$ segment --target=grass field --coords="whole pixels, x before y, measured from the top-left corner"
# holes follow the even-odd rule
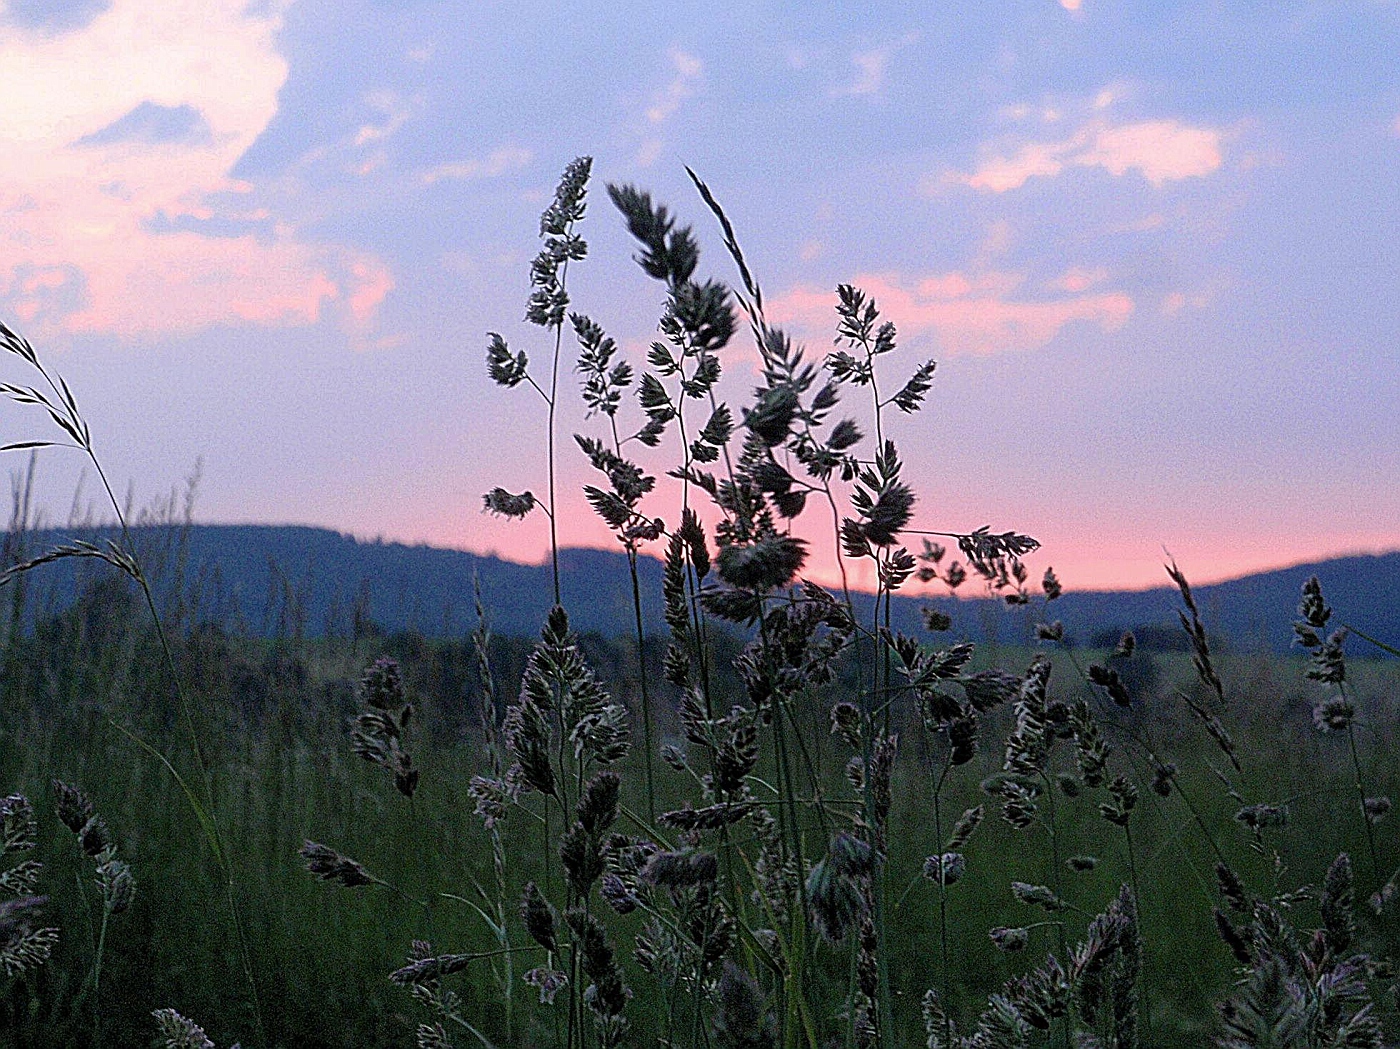
[[[526,319],[543,331],[544,363],[488,335],[487,373],[547,419],[539,493],[493,488],[483,507],[505,518],[548,516],[554,605],[536,638],[490,639],[485,608],[471,638],[434,640],[358,629],[352,639],[249,638],[192,615],[173,501],[165,547],[143,549],[110,485],[74,395],[24,338],[0,324],[0,339],[36,385],[0,385],[18,406],[40,409],[101,479],[117,521],[104,538],[27,552],[14,526],[4,548],[10,606],[0,682],[1,947],[3,1038],[12,1045],[321,1046],[492,1046],[849,1049],[1131,1049],[1215,1044],[1222,1049],[1382,1049],[1395,1027],[1397,844],[1387,817],[1396,788],[1396,664],[1364,657],[1397,654],[1336,622],[1316,579],[1298,597],[1294,660],[1232,650],[1203,617],[1185,575],[1171,564],[1186,654],[1149,653],[1126,633],[1112,651],[1075,650],[1055,613],[1062,586],[1050,568],[1033,583],[1026,560],[1040,545],[1019,531],[944,532],[919,519],[894,435],[924,405],[935,362],[889,374],[898,333],[860,289],[838,287],[836,349],[816,362],[765,317],[761,292],[719,202],[694,174],[695,191],[721,230],[739,285],[698,278],[699,242],[635,186],[608,186],[648,277],[664,286],[665,304],[641,377],[597,321],[568,308],[567,271],[588,254],[580,233],[592,161],[571,162],[542,218]],[[571,632],[559,579],[556,408],[567,327],[593,433],[574,436],[599,481],[582,493],[627,553],[637,635],[606,641]],[[916,580],[954,592],[970,581],[1035,625],[1035,648],[956,638],[936,609],[913,637],[891,628],[891,596]],[[756,342],[762,382],[738,413],[722,401],[720,350],[747,328]],[[59,560],[92,567],[77,602],[58,612],[25,606],[31,573]],[[636,559],[653,544],[663,551],[666,636],[644,638]],[[831,530],[839,588],[809,583],[806,526]],[[855,602],[845,582],[854,564],[879,582],[872,601]]]
[[[305,839],[325,841],[416,898],[451,892],[484,904],[495,896],[490,839],[474,814],[468,779],[482,770],[481,697],[471,642],[428,641],[409,635],[341,643],[248,640],[206,632],[181,645],[179,665],[194,685],[221,821],[227,829],[271,1045],[348,1046],[407,1044],[420,1018],[409,995],[385,979],[417,937],[450,951],[492,950],[497,940],[471,906],[443,897],[426,908],[380,886],[349,890],[312,879],[297,854]],[[155,645],[134,604],[93,601],[12,642],[6,653],[0,771],[7,790],[27,793],[39,807],[44,883],[62,937],[51,964],[10,986],[5,997],[7,1042],[35,1046],[82,1044],[92,1033],[90,994],[82,986],[93,955],[94,900],[82,851],[51,815],[50,778],[81,785],[111,826],[139,881],[137,900],[110,932],[103,981],[104,1038],[111,1045],[147,1044],[151,1009],[169,1004],[200,1020],[221,1046],[246,1036],[251,1025],[236,955],[221,913],[220,885],[197,821],[164,768],[114,726],[129,725],[180,762],[182,746]],[[1262,894],[1317,882],[1339,850],[1357,857],[1360,885],[1371,883],[1343,745],[1310,724],[1315,685],[1302,681],[1302,661],[1251,655],[1220,659],[1232,700],[1235,738],[1250,764],[1234,785],[1245,798],[1288,802],[1292,818],[1257,850],[1231,826],[1238,807],[1205,765],[1221,763],[1195,736],[1173,688],[1195,680],[1183,654],[1137,654],[1157,664],[1158,685],[1129,724],[1169,748],[1233,865]],[[1154,1045],[1200,1044],[1213,1027],[1213,1004],[1230,990],[1233,963],[1210,918],[1216,895],[1212,850],[1179,802],[1145,791],[1133,818]],[[891,820],[892,971],[900,1045],[922,1040],[919,999],[938,979],[936,886],[918,875],[926,855],[936,852],[930,817],[934,757],[906,731]],[[997,951],[986,930],[1032,921],[1007,890],[1011,881],[1046,882],[1044,850],[991,819],[970,854],[950,946],[952,1007],[968,1014],[1010,975],[1031,968],[1054,943],[1049,936],[1018,956]],[[349,728],[360,671],[381,652],[399,657],[418,709],[412,749],[423,778],[412,803],[351,750]],[[548,1042],[552,1018],[515,971],[509,1020],[498,981],[507,970],[484,962],[458,979],[464,1014],[492,1041]],[[1092,913],[1128,878],[1122,837],[1099,817],[1092,797],[1062,801],[1063,853],[1099,856],[1097,870],[1067,877],[1066,896]],[[1380,795],[1400,788],[1384,741],[1395,737],[1395,666],[1353,661],[1369,788]],[[797,718],[831,795],[851,797],[826,727],[828,706],[855,693],[849,680],[809,699]],[[546,878],[540,846],[530,828],[508,821],[510,911],[526,880]],[[636,705],[635,650],[595,639],[586,646],[610,688]],[[822,946],[810,961],[813,999],[846,996],[849,962],[843,949]],[[952,813],[989,800],[977,784],[1001,766],[1001,754],[986,751],[959,773],[946,801]],[[634,1027],[658,1025],[664,1006],[655,981],[628,965]],[[513,696],[527,650],[524,641],[497,639],[501,694]],[[679,805],[689,792],[683,776],[662,769],[657,807]],[[1068,697],[1087,690],[1061,654],[1051,681]],[[677,722],[667,713],[657,724],[659,740],[679,742]],[[1032,652],[1002,649],[1003,665],[1028,664]],[[1381,840],[1386,864],[1400,863],[1400,851],[1388,835]],[[1372,926],[1381,943],[1394,944],[1392,924]],[[628,808],[645,811],[643,792],[629,789]],[[815,823],[806,828],[809,850],[823,848]],[[638,929],[635,918],[617,919],[620,938]],[[1076,913],[1067,919],[1077,933],[1088,923]],[[771,779],[767,754],[755,774]]]

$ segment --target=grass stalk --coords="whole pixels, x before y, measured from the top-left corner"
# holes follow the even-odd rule
[[[1357,797],[1358,809],[1366,837],[1370,861],[1374,878],[1379,882],[1383,873],[1378,853],[1373,822],[1367,810],[1366,801],[1367,797],[1356,740],[1355,725],[1349,718],[1346,728],[1351,767],[1354,778],[1354,787]],[[1339,686],[1343,697],[1348,703],[1352,702],[1345,682],[1341,682]]]
[[[937,880],[939,895],[940,979],[940,990],[945,1014],[944,1033],[945,1044],[952,1045],[952,1021],[951,976],[948,921],[947,886],[942,870],[942,857],[945,845],[941,812],[941,795],[949,772],[952,766],[950,760],[945,760],[938,776],[933,794],[935,822],[935,840],[940,858],[940,876]]]

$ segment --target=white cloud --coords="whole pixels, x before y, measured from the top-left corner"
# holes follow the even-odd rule
[[[424,183],[430,184],[445,180],[472,180],[496,177],[527,166],[534,157],[531,150],[515,145],[506,145],[493,150],[483,158],[472,158],[441,163],[423,172],[421,178]]]
[[[651,104],[646,111],[647,120],[654,125],[664,124],[678,111],[684,102],[695,94],[703,72],[703,63],[698,57],[673,47],[668,53],[675,74],[667,85],[654,96]]]
[[[642,137],[634,157],[634,164],[644,168],[654,165],[665,153],[667,142],[662,129],[676,114],[687,100],[693,97],[698,91],[704,76],[704,63],[699,57],[677,48],[671,48],[667,53],[673,73],[671,80],[653,94],[644,112],[645,121],[641,129]]]
[[[635,162],[637,166],[645,168],[653,166],[664,153],[665,143],[663,139],[652,137],[644,140],[636,153]]]
[[[412,106],[395,92],[389,91],[375,91],[366,98],[367,105],[382,119],[375,123],[366,123],[358,129],[354,141],[356,146],[360,147],[389,138],[404,126],[412,115]]]
[[[807,68],[811,62],[812,54],[808,48],[794,44],[789,44],[784,49],[785,62],[790,69],[799,71]]]
[[[232,203],[253,188],[231,176],[235,163],[271,122],[288,67],[275,46],[281,15],[270,3],[252,15],[245,0],[114,0],[108,9],[82,27],[57,35],[9,33],[0,38],[0,119],[0,267],[0,303],[33,330],[99,331],[130,335],[156,331],[187,331],[225,322],[311,323],[334,303],[344,303],[346,324],[369,317],[360,285],[386,272],[377,260],[338,245],[304,242],[293,229],[264,222],[258,232],[245,228],[257,210]],[[100,135],[133,114],[196,116],[200,134],[175,135],[163,124],[143,135]]]
[[[896,41],[873,48],[856,52],[850,57],[857,70],[857,75],[852,82],[834,90],[833,94],[839,96],[878,96],[883,92],[890,60],[898,51],[917,43],[918,34],[910,33]]]

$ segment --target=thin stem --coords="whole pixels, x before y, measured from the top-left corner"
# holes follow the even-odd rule
[[[774,697],[773,702],[772,720],[774,731],[775,757],[778,766],[781,806],[779,810],[780,831],[785,830],[791,839],[791,848],[799,872],[798,883],[803,915],[807,914],[807,903],[805,883],[806,870],[800,828],[796,810],[791,804],[797,797],[793,782],[787,751],[783,712],[784,704]],[[770,645],[765,615],[761,603],[759,609],[760,634],[765,673],[769,672]]]
[[[649,820],[654,823],[656,818],[654,772],[654,750],[652,726],[652,716],[646,662],[646,655],[636,551],[634,547],[628,547],[628,558],[632,589],[638,657],[639,678],[643,719],[645,755],[645,771]]]
[[[703,697],[707,718],[713,717],[709,663],[709,649],[705,613],[699,602],[700,581],[696,576],[694,567],[687,556],[685,562],[685,578]],[[684,389],[686,378],[684,370],[684,357],[685,349],[682,345],[682,359],[678,369],[679,376],[676,399],[673,403],[683,454],[682,477],[682,519],[689,509],[689,473],[692,460],[683,412],[686,395]]]
[[[1051,886],[1056,898],[1064,902],[1062,886],[1061,867],[1054,788],[1043,768],[1040,773],[1040,777],[1045,787],[1048,811],[1048,821],[1043,821],[1049,836],[1051,847]],[[1068,947],[1066,929],[1061,923],[1057,929],[1060,958],[1068,963]],[[1069,1033],[1070,1020],[1066,1018],[1061,1031],[1065,1049],[1069,1049]],[[1070,909],[1079,910],[1071,905]]]
[[[1367,642],[1373,646],[1393,656],[1400,657],[1400,650],[1373,637],[1357,629],[1349,624],[1343,623],[1343,628],[1349,633]]]
[[[791,798],[791,802],[815,807],[823,838],[829,838],[829,829],[826,819],[826,807],[828,803],[821,788],[820,772],[813,759],[801,730],[801,725],[796,715],[789,711],[788,715],[792,723],[793,734],[798,745],[798,753],[801,758],[812,789],[812,795],[810,799]],[[778,700],[783,706],[787,705],[786,697]]]
[[[879,395],[874,362],[874,355],[869,349],[867,344],[866,349],[870,380],[875,410],[875,419],[877,450],[882,454],[884,445],[882,425],[882,406]]]
[[[480,1030],[454,1012],[446,1014],[449,1020],[461,1027],[478,1040],[485,1049],[498,1049]]]
[[[1222,851],[1193,801],[1183,787],[1179,776],[1174,775],[1171,780],[1175,788],[1220,864],[1229,866]],[[1103,723],[1121,734],[1125,739],[1139,747],[1156,767],[1166,767],[1166,763],[1160,758],[1150,738],[1145,740],[1137,735],[1132,729],[1114,720],[1104,719]],[[1089,683],[1088,677],[1074,653],[1073,649],[1067,642],[1061,641],[1062,648],[1085,683]]]
[[[94,1040],[95,1045],[100,1047],[102,1043],[101,1026],[102,1013],[101,1006],[100,985],[106,937],[111,911],[111,906],[104,902],[103,911],[96,951],[93,973]]]
[[[646,786],[647,790],[648,815],[651,822],[655,823],[654,746],[652,732],[652,717],[646,660],[645,639],[639,581],[636,543],[629,540],[626,547],[632,590],[634,621],[637,644],[638,669],[644,733]],[[615,413],[608,413],[615,454],[622,459],[622,443],[618,432]]]
[[[555,341],[551,373],[550,393],[547,399],[548,407],[547,442],[550,537],[554,595],[555,606],[562,606],[558,552],[556,501],[555,452],[555,424],[559,362],[561,354],[563,322],[555,326]],[[566,288],[568,261],[561,268],[560,289]]]
[[[1367,838],[1368,848],[1374,876],[1379,879],[1382,872],[1376,845],[1374,828],[1366,808],[1366,795],[1356,741],[1354,725],[1348,720],[1347,729],[1347,737],[1360,813]],[[1350,703],[1344,681],[1340,686],[1342,696]]]
[[[1143,898],[1140,891],[1134,843],[1130,823],[1124,823],[1123,828],[1128,858],[1130,878],[1139,927],[1142,928]],[[1143,1016],[1147,1034],[1147,1045],[1153,1044],[1152,1023],[1152,1013],[1148,975],[1151,969],[1150,959],[1146,947],[1146,937],[1142,935],[1144,970],[1141,986],[1143,1005]]]
[[[863,788],[867,824],[872,837],[871,846],[876,852],[871,886],[876,934],[876,962],[879,999],[876,1004],[881,1044],[889,1045],[893,1034],[893,1013],[888,968],[888,947],[886,940],[884,896],[886,867],[878,855],[879,838],[883,836],[884,828],[877,826],[872,789],[873,743],[876,705],[884,706],[880,672],[881,666],[882,646],[880,636],[880,608],[885,589],[878,558],[872,555],[878,579],[871,634],[872,652],[872,687],[869,701],[863,714],[863,746],[865,757]],[[889,666],[886,660],[884,681],[888,684]],[[889,712],[886,708],[885,717],[887,735]]]
[[[952,1045],[952,1024],[950,991],[949,932],[948,928],[946,872],[943,866],[944,844],[941,816],[941,793],[951,765],[951,760],[946,760],[936,783],[933,796],[935,823],[936,847],[939,851],[939,900],[940,922],[941,977],[945,1029],[944,1036],[946,1044]]]

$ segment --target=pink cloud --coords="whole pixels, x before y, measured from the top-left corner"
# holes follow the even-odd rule
[[[1022,282],[1016,275],[996,272],[970,275],[956,272],[924,278],[911,286],[896,274],[864,274],[854,283],[876,299],[884,315],[895,322],[902,335],[935,335],[942,352],[953,355],[971,355],[1036,349],[1050,342],[1068,325],[1080,321],[1098,324],[1103,330],[1117,330],[1133,312],[1135,302],[1124,292],[1108,291],[1092,294],[1071,294],[1051,299],[1016,297]],[[768,314],[779,323],[796,325],[815,334],[832,330],[836,294],[807,285],[798,285],[769,303]]]
[[[237,322],[278,325],[309,324],[320,319],[324,305],[342,296],[342,283],[352,286],[348,272],[338,282],[327,273],[329,258],[311,258],[308,249],[292,244],[259,245],[252,237],[212,238],[184,232],[160,236],[159,248],[129,258],[101,243],[76,256],[87,283],[86,304],[62,319],[61,328],[74,332],[114,332],[127,336],[198,330],[216,322]]]
[[[1031,144],[1023,147],[1010,157],[996,157],[989,160],[972,174],[958,177],[958,181],[962,181],[973,187],[999,193],[1020,187],[1033,177],[1053,177],[1064,169],[1065,163],[1062,157],[1066,150],[1065,145],[1045,144]]]
[[[251,188],[231,176],[234,165],[272,120],[288,67],[276,48],[280,4],[250,16],[246,0],[176,0],[153,6],[141,0],[117,0],[83,28],[59,35],[7,34],[0,40],[0,138],[0,216],[0,301],[18,316],[54,331],[136,334],[195,330],[222,323],[305,324],[317,322],[331,304],[340,304],[346,323],[365,324],[384,293],[365,291],[384,284],[383,263],[340,245],[306,241],[292,227],[268,226],[262,210],[209,206],[213,199],[234,200]],[[237,233],[237,222],[248,224],[247,235],[211,235],[198,226],[213,217],[225,220],[219,234]]]
[[[1213,130],[1187,127],[1174,120],[1158,120],[1117,127],[1101,128],[1095,135],[1091,147],[1075,157],[1073,162],[1080,165],[1102,167],[1117,177],[1135,169],[1149,181],[1159,186],[1166,181],[1205,176],[1217,170],[1222,162],[1220,134]]]
[[[1222,165],[1222,134],[1214,129],[1190,127],[1174,119],[1146,121],[1116,126],[1101,118],[1092,120],[1068,138],[1059,141],[1024,143],[1008,155],[990,154],[972,173],[950,173],[946,179],[999,194],[1020,187],[1033,178],[1057,176],[1070,168],[1098,167],[1119,178],[1133,171],[1157,187],[1169,181],[1208,176]]]
[[[362,326],[368,324],[389,291],[395,287],[395,281],[387,268],[375,261],[367,260],[354,263],[350,270],[358,285],[348,298],[351,313],[355,321]]]
[[[1102,283],[1108,276],[1107,270],[1100,268],[1090,270],[1076,267],[1068,270],[1059,277],[1051,281],[1048,286],[1054,290],[1072,293],[1081,293],[1096,284]]]

